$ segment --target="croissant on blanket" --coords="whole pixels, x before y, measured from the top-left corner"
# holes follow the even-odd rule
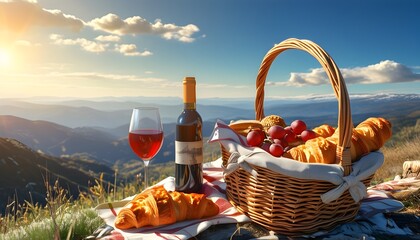
[[[351,156],[352,162],[359,160],[364,155],[374,151],[379,150],[392,135],[391,124],[390,122],[383,118],[372,118],[367,119],[361,123],[355,128],[353,129],[351,145]],[[336,162],[336,150],[338,139],[338,131],[336,131],[330,137],[331,129],[325,131],[319,130],[324,133],[326,137],[321,136],[307,141],[306,143],[293,148],[284,154],[285,157],[291,158],[301,162],[335,164]],[[327,129],[329,128],[323,125],[323,128]],[[330,132],[328,134],[324,132]]]
[[[158,186],[147,190],[139,194],[132,200],[124,206],[124,207],[118,214],[115,221],[115,226],[120,229],[138,228],[149,225],[156,226],[173,223],[185,220],[205,218],[213,216],[218,214],[219,210],[218,206],[212,201],[206,198],[204,194],[199,194],[195,193],[187,194],[175,191],[173,192],[169,192],[162,186]]]

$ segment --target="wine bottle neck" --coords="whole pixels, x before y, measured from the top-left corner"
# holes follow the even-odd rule
[[[195,110],[196,108],[196,103],[194,102],[190,103],[184,103],[184,109],[187,110]]]
[[[183,81],[183,100],[185,109],[195,109],[196,97],[196,82],[194,77],[185,77]]]

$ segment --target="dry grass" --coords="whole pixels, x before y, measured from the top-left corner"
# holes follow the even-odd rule
[[[75,200],[70,197],[66,189],[62,188],[56,180],[53,186],[48,178],[44,178],[46,189],[46,196],[47,204],[43,206],[26,201],[22,204],[17,203],[17,201],[11,202],[4,216],[0,215],[0,240],[41,239],[52,239],[56,240],[65,239],[77,240],[82,239],[90,234],[97,228],[103,224],[103,221],[92,208],[101,203],[114,201],[134,194],[139,191],[138,186],[131,184],[119,187],[103,180],[103,174],[101,174],[99,179],[95,181],[95,185],[89,188],[89,192],[80,192],[78,199]]]
[[[405,127],[392,137],[391,142],[381,149],[384,155],[385,159],[383,166],[376,172],[374,177],[372,180],[372,184],[378,183],[394,179],[398,175],[402,176],[403,170],[403,163],[406,161],[420,160],[420,120],[417,120],[416,125],[409,127]],[[402,198],[398,197],[396,198],[402,201],[405,207],[403,212],[411,214],[420,215],[420,190],[410,193]]]
[[[420,137],[418,136],[410,140],[407,140],[401,143],[396,146],[386,146],[381,149],[385,157],[385,161],[383,165],[376,173],[373,179],[373,182],[381,182],[392,179],[397,175],[401,175],[403,170],[403,164],[405,161],[420,160]]]

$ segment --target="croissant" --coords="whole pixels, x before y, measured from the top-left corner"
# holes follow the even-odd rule
[[[286,152],[283,156],[303,162],[308,163],[320,163],[331,164],[335,163],[336,159],[336,143],[328,140],[327,138],[321,137],[316,137],[318,138],[311,139],[302,144],[295,147]]]
[[[124,206],[122,210],[118,214],[115,221],[115,226],[120,229],[138,228],[149,225],[153,226],[157,226],[166,224],[170,224],[184,220],[205,218],[219,214],[219,208],[214,202],[206,198],[204,194],[193,193],[189,194],[178,192],[169,192],[162,186],[158,186],[147,190],[139,194],[132,200]]]
[[[327,124],[323,124],[323,125],[317,127],[313,129],[312,130],[316,133],[319,138],[320,136],[325,138],[329,137],[334,134],[335,130],[333,127]]]
[[[353,150],[352,155],[352,161],[356,161],[362,156],[369,153],[369,152],[379,150],[392,135],[392,126],[390,122],[383,118],[369,118],[362,122],[353,130],[352,141],[352,146]]]
[[[364,155],[374,151],[379,150],[392,135],[391,124],[390,122],[383,118],[368,118],[353,129],[350,152],[351,152],[351,159],[353,163],[358,160]],[[325,163],[327,164],[336,163],[336,158],[335,154],[338,141],[338,131],[335,131],[334,134],[328,137],[318,137],[307,141],[306,143],[293,148],[284,154],[285,157],[291,158],[302,162],[313,163]]]

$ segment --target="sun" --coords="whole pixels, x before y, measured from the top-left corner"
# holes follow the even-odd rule
[[[0,49],[0,67],[6,67],[10,65],[11,63],[11,58],[10,54],[6,50]]]

